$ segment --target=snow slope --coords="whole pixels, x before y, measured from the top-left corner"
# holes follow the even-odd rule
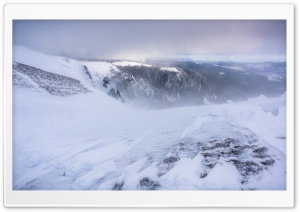
[[[92,189],[114,190],[127,189],[131,190],[142,189],[151,190],[160,189],[164,190],[177,189],[189,190],[194,189],[208,190],[215,189],[227,190],[272,189],[280,190],[286,189],[285,138],[285,97],[274,99],[260,98],[241,103],[188,107],[151,111],[136,110],[116,101],[103,93],[95,93],[81,94],[62,98],[32,91],[25,88],[14,88],[14,112],[13,159],[13,189],[36,190],[75,189],[79,190]],[[278,109],[278,114],[271,114],[274,109]]]
[[[83,79],[78,71],[78,68],[80,68],[80,64],[76,61],[71,59],[53,56],[51,56],[30,50],[24,47],[20,46],[14,46],[13,49],[13,58],[14,62],[16,62],[32,66],[43,70],[49,72],[56,74],[62,75],[68,77],[79,80]]]

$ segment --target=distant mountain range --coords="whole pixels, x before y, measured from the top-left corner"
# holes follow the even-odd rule
[[[269,62],[261,63],[240,63],[230,62],[198,63],[190,61],[160,60],[148,60],[144,63],[132,61],[120,61],[110,60],[104,61],[76,60],[65,58],[45,55],[22,47],[14,47],[14,60],[13,67],[14,71],[13,78],[14,86],[28,88],[34,88],[38,91],[46,91],[52,95],[63,96],[73,95],[78,93],[97,92],[102,91],[124,103],[129,103],[147,107],[157,107],[162,108],[179,106],[198,105],[213,103],[221,103],[242,101],[254,97],[262,95],[272,97],[282,95],[286,89],[286,63]]]

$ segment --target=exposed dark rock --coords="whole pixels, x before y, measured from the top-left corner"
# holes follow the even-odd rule
[[[228,161],[231,161],[233,163],[240,172],[242,176],[247,176],[255,174],[258,174],[262,169],[262,167],[258,165],[258,164],[253,161],[241,161],[236,159],[232,159]]]
[[[216,143],[212,148],[212,149],[219,148],[225,148],[230,147],[230,142],[226,141],[228,142],[220,143]]]
[[[229,154],[231,156],[238,156],[242,154],[243,150],[241,149],[230,149]]]
[[[214,168],[217,163],[213,163],[205,165],[211,169]]]
[[[261,159],[268,158],[271,156],[263,154],[259,154],[257,155],[253,155],[254,158],[260,158]]]
[[[173,163],[179,160],[179,158],[177,157],[171,156],[169,157],[164,159],[163,162],[169,164],[169,163]]]
[[[104,77],[103,80],[103,85],[106,89],[109,83],[110,84],[111,84],[111,80],[107,77]]]
[[[267,150],[267,148],[265,147],[262,147],[258,148],[252,151],[255,153],[261,154],[266,152]]]
[[[207,146],[202,146],[201,149],[201,151],[213,150],[215,148]]]
[[[235,139],[231,138],[227,138],[223,141],[226,143],[232,144],[236,144],[237,142]]]
[[[212,152],[209,153],[207,152],[201,154],[206,158],[212,158],[217,159],[215,158],[219,159],[220,157],[220,155],[218,153]]]
[[[91,79],[93,83],[93,79],[88,69],[85,65],[83,65],[83,69],[85,74],[89,77],[90,81]]]
[[[124,183],[124,181],[123,181],[119,183],[115,183],[115,184],[112,190],[122,190]]]
[[[204,178],[209,174],[206,172],[204,172],[200,174],[200,178]]]
[[[266,160],[261,162],[261,164],[266,165],[264,166],[269,166],[274,164],[275,162],[275,160],[273,159],[269,159],[271,160]]]
[[[140,181],[140,186],[142,190],[156,190],[160,187],[162,186],[159,183],[159,182],[151,180],[150,178],[146,177],[141,180]]]

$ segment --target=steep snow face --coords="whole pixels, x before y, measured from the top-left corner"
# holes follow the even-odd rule
[[[117,73],[121,72],[120,71],[116,66],[111,63],[105,62],[99,61],[101,62],[86,62],[84,61],[80,63],[84,64],[87,67],[91,74],[94,79],[102,79],[105,77],[110,77],[114,74]]]
[[[120,103],[102,92],[93,92],[61,98],[43,93],[35,92],[30,89],[15,87],[13,97],[14,130],[13,143],[13,190],[62,190],[67,189],[88,190],[168,190],[172,189],[181,190],[286,190],[285,123],[285,96],[274,99],[270,99],[262,97],[239,103],[176,108],[163,110],[149,111],[134,110],[126,105]],[[258,121],[265,122],[258,126]]]
[[[13,51],[13,58],[14,62],[16,62],[38,68],[45,71],[64,76],[79,80],[83,79],[78,71],[81,68],[79,63],[76,61],[71,59],[65,58],[46,55],[41,53],[30,50],[24,47],[18,46],[14,46]]]

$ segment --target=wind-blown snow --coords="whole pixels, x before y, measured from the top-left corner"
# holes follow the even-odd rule
[[[152,111],[145,111],[135,110],[116,101],[103,93],[93,93],[61,98],[36,92],[23,88],[15,88],[14,93],[14,159],[14,169],[13,189],[114,189],[189,189],[285,189],[285,96],[275,99],[259,98],[240,103],[191,107]],[[252,136],[251,132],[255,134],[261,145],[267,147],[269,155],[276,155],[276,163],[255,174],[247,174],[247,184],[241,182],[244,177],[231,160],[239,158],[233,156],[212,160],[218,163],[211,169],[205,164],[206,152],[197,147],[199,141],[204,142],[202,148],[208,148],[206,142],[216,139],[234,138],[243,141],[243,136]],[[244,154],[244,161],[254,160],[249,152]],[[272,177],[272,183],[267,182]]]

